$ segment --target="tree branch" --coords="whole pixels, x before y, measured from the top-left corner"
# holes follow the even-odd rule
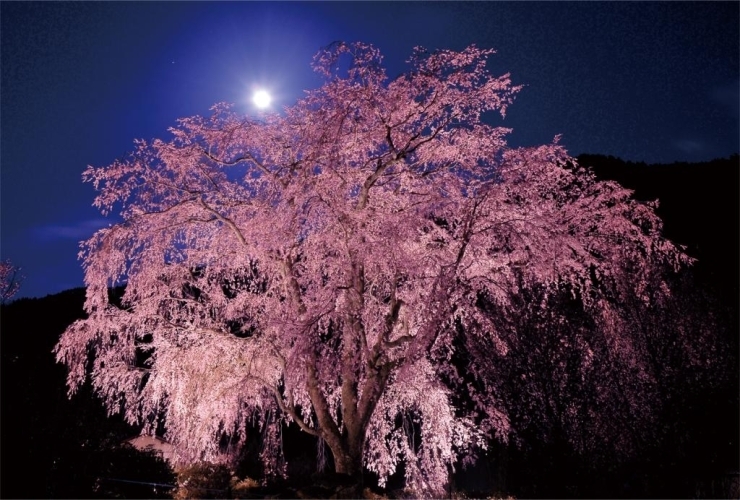
[[[228,226],[234,233],[240,243],[246,247],[248,246],[247,242],[244,236],[241,231],[231,219],[222,215],[216,210],[211,207],[200,197],[197,201],[204,209],[211,213],[219,220]]]

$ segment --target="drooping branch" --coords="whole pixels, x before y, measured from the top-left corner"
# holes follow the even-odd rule
[[[319,434],[322,438],[333,446],[341,447],[342,440],[340,431],[332,415],[325,397],[321,391],[315,365],[317,360],[315,354],[310,356],[306,362],[307,378],[307,389],[320,427]]]
[[[244,162],[249,162],[255,166],[264,174],[276,181],[284,188],[288,186],[288,179],[283,179],[269,169],[253,155],[246,153],[242,156],[236,158],[232,160],[223,160],[216,157],[206,150],[202,148],[201,152],[212,161],[224,166],[234,166]]]
[[[215,209],[208,205],[202,198],[198,198],[198,203],[207,211],[215,216],[219,220],[225,224],[230,228],[238,240],[244,247],[248,246],[245,236],[242,232],[230,218],[224,216]]]
[[[265,387],[272,393],[277,404],[281,411],[287,414],[304,432],[317,437],[322,437],[321,433],[307,424],[299,414],[296,409],[292,401],[285,402],[282,395],[278,389],[264,381],[256,377],[251,377],[255,380],[261,381]]]

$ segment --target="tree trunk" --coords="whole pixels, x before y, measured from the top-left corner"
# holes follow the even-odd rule
[[[359,448],[350,451],[349,447],[343,447],[338,450],[332,449],[331,447],[335,465],[335,472],[338,474],[344,474],[355,478],[359,481],[361,480],[363,471],[362,460],[361,446],[351,448]]]
[[[343,400],[343,429],[337,425],[332,416],[327,402],[319,388],[314,358],[307,363],[307,388],[316,414],[318,426],[320,430],[319,436],[323,438],[333,455],[335,471],[338,475],[345,475],[347,480],[342,482],[355,484],[357,488],[350,491],[344,488],[342,492],[337,492],[341,497],[356,498],[362,495],[362,452],[364,443],[366,426],[358,417],[356,411],[348,411]],[[346,398],[356,405],[356,388],[355,384],[350,384],[355,393]]]
[[[359,498],[362,496],[363,482],[362,445],[364,440],[357,437],[351,440],[353,443],[345,436],[340,446],[329,446],[332,452],[335,466],[335,473],[340,477],[337,477],[336,493],[338,498]]]

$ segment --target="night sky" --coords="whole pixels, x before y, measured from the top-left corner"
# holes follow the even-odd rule
[[[503,124],[514,129],[510,143],[515,146],[548,143],[558,133],[571,154],[596,153],[649,163],[710,160],[739,152],[739,2],[603,2],[355,3],[264,3],[0,2],[1,39],[0,256],[21,266],[26,277],[18,297],[42,296],[82,285],[82,269],[77,259],[78,243],[109,223],[92,207],[93,187],[80,181],[86,165],[106,166],[132,149],[134,138],[168,137],[166,130],[180,117],[206,113],[215,102],[232,102],[245,113],[255,113],[249,97],[257,86],[270,89],[275,110],[295,102],[305,90],[322,84],[309,65],[317,50],[337,40],[370,42],[382,50],[390,77],[400,74],[414,46],[460,50],[472,43],[499,51],[489,64],[493,74],[511,73],[514,84],[526,84]]]

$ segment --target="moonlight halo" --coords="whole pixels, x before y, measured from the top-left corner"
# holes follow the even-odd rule
[[[252,97],[252,100],[256,107],[260,109],[265,109],[269,107],[272,100],[271,96],[268,91],[263,89],[255,91]]]

